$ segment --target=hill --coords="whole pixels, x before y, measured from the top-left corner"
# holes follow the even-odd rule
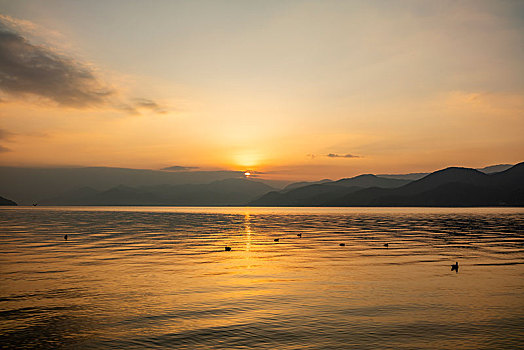
[[[42,200],[40,204],[47,205],[152,205],[226,205],[242,205],[257,197],[275,189],[261,182],[244,179],[233,178],[216,181],[206,184],[164,185],[133,187],[121,185],[103,191],[99,191],[89,187],[85,187],[65,192],[60,195]]]
[[[258,206],[323,206],[332,201],[341,197],[369,187],[393,188],[401,186],[411,182],[407,180],[388,179],[369,174],[365,174],[351,178],[347,178],[336,181],[317,183],[296,188],[289,190],[287,186],[283,191],[274,191],[266,194],[249,203],[249,205]]]
[[[0,192],[10,198],[23,205],[30,205],[35,202],[41,203],[43,199],[47,199],[60,196],[68,192],[75,191],[81,188],[91,188],[97,191],[105,191],[120,185],[132,187],[170,185],[207,184],[211,182],[233,178],[243,179],[243,172],[233,171],[173,171],[138,169],[102,167],[62,168],[38,168],[6,167],[0,167]],[[283,182],[267,180],[259,180],[272,187],[279,188],[283,187],[288,182]]]
[[[404,179],[407,180],[418,180],[430,174],[431,173],[409,173],[407,174],[381,174],[376,176],[384,178]],[[510,164],[499,164],[475,169],[486,174],[492,174],[498,172],[504,171],[514,166]]]
[[[292,183],[284,187],[283,191],[287,191],[301,187],[307,186],[310,185],[321,184],[331,182],[333,181],[329,179],[322,179],[322,180],[310,182],[304,182],[306,181]]]
[[[432,173],[421,179],[412,182],[399,188],[391,189],[372,188],[364,189],[345,195],[326,203],[330,206],[520,206],[524,205],[524,163],[520,163],[507,170],[492,174],[486,174],[474,169],[452,167]]]
[[[13,201],[6,198],[0,196],[0,206],[17,206],[17,203]]]

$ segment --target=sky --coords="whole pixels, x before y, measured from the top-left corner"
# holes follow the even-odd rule
[[[432,171],[450,166],[481,167],[494,164],[523,162],[524,158],[524,2],[520,1],[190,1],[79,0],[53,1],[0,0],[0,165],[37,167],[76,166],[102,166],[155,169],[173,166],[213,170],[250,170],[266,178],[297,180],[335,179],[366,173],[403,173]]]

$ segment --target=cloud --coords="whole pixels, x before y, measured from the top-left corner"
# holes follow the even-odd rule
[[[134,98],[130,103],[119,105],[118,109],[122,110],[130,114],[140,114],[140,111],[146,110],[147,111],[151,111],[160,114],[164,114],[168,112],[165,106],[163,106],[152,100],[143,98]]]
[[[132,114],[139,114],[141,110],[151,111],[157,113],[165,113],[165,108],[152,100],[143,98],[127,99],[130,101],[122,103],[119,99],[117,90],[100,80],[96,75],[92,67],[73,58],[69,57],[46,45],[36,45],[31,42],[18,31],[19,25],[14,25],[18,22],[6,16],[0,16],[0,91],[12,96],[34,95],[55,102],[58,106],[80,108],[99,107],[114,108]]]
[[[115,92],[102,85],[88,68],[69,58],[61,56],[49,49],[42,46],[34,46],[23,37],[0,26],[0,89],[9,94],[33,94],[46,98],[64,106],[82,107],[105,104],[108,97]]]
[[[163,168],[160,170],[173,171],[188,171],[196,169],[198,169],[198,167],[194,167],[180,166],[176,165],[174,166]]]
[[[360,156],[349,154],[342,154],[330,153],[326,155],[326,156],[330,158],[360,158]]]

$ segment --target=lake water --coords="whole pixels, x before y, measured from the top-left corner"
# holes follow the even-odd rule
[[[148,348],[203,349],[508,349],[524,348],[524,208],[435,209],[393,208],[183,208],[161,207],[17,207],[0,209],[0,348],[5,349],[41,348],[58,349],[137,349]],[[449,266],[457,261],[460,266],[457,274]]]

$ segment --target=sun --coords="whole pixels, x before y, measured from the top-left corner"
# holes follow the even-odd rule
[[[251,176],[251,172],[247,171],[244,172],[245,177],[250,177]]]

